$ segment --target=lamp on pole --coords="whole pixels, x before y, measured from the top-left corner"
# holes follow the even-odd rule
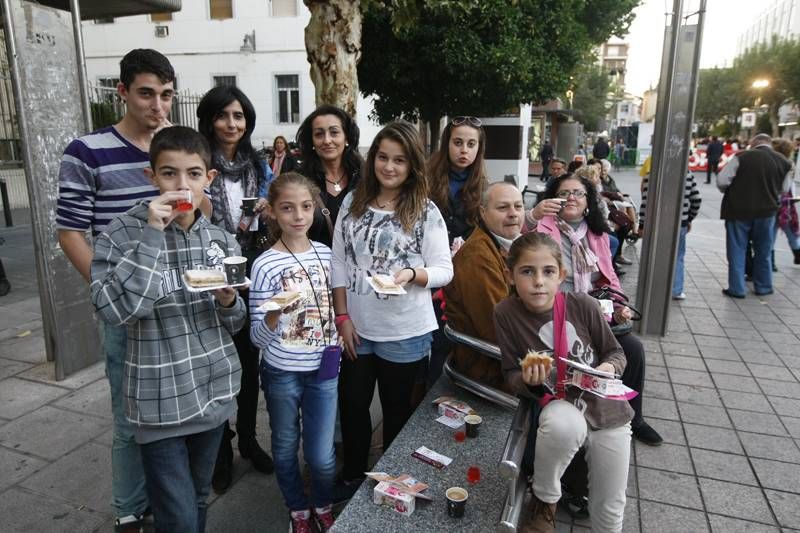
[[[761,95],[765,89],[769,88],[770,84],[770,80],[763,78],[757,79],[752,82],[751,87],[755,93],[754,100],[754,108],[753,110],[757,118],[759,113],[761,104]],[[749,129],[748,134],[748,140],[752,135],[752,129]]]

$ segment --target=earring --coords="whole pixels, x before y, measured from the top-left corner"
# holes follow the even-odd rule
[[[588,215],[589,213],[589,209],[590,208],[586,207],[583,213],[583,215],[584,217]]]
[[[345,147],[349,147],[349,143],[347,143],[346,142]]]
[[[313,145],[312,147],[312,151],[315,151],[315,147]]]

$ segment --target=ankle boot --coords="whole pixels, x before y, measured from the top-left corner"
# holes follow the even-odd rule
[[[529,519],[519,530],[523,533],[555,533],[555,525],[556,503],[549,504],[541,501],[533,494],[531,503],[532,509],[532,513]]]
[[[241,456],[252,461],[253,465],[256,470],[265,474],[270,474],[274,472],[274,465],[273,460],[268,453],[262,449],[254,436],[248,438],[242,439],[240,434],[238,446]]]

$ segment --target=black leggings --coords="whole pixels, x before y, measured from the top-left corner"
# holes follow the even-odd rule
[[[368,468],[368,459],[372,433],[372,423],[369,410],[372,401],[376,380],[383,413],[383,449],[386,450],[405,424],[417,406],[412,399],[412,393],[416,384],[423,378],[427,369],[428,357],[409,363],[394,363],[372,354],[360,356],[354,361],[343,357],[339,379],[339,405],[344,457],[342,479],[349,480],[362,477]]]
[[[640,340],[634,335],[630,333],[616,338],[626,356],[627,362],[625,370],[622,375],[622,380],[624,384],[639,393],[635,398],[628,401],[634,411],[634,417],[631,423],[634,427],[642,422],[643,415],[642,410],[642,401],[643,389],[645,378],[645,357],[644,348]]]

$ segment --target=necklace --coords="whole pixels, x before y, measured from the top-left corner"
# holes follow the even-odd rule
[[[375,198],[375,202],[376,206],[380,209],[384,209],[391,204],[395,203],[399,195],[391,199],[386,201],[384,204],[380,204],[377,197]]]
[[[331,184],[332,184],[334,189],[337,193],[342,191],[342,186],[341,188],[340,184],[343,180],[345,176],[345,175],[344,171],[341,176],[340,176],[338,180],[334,181],[329,180],[326,176],[325,181]]]

